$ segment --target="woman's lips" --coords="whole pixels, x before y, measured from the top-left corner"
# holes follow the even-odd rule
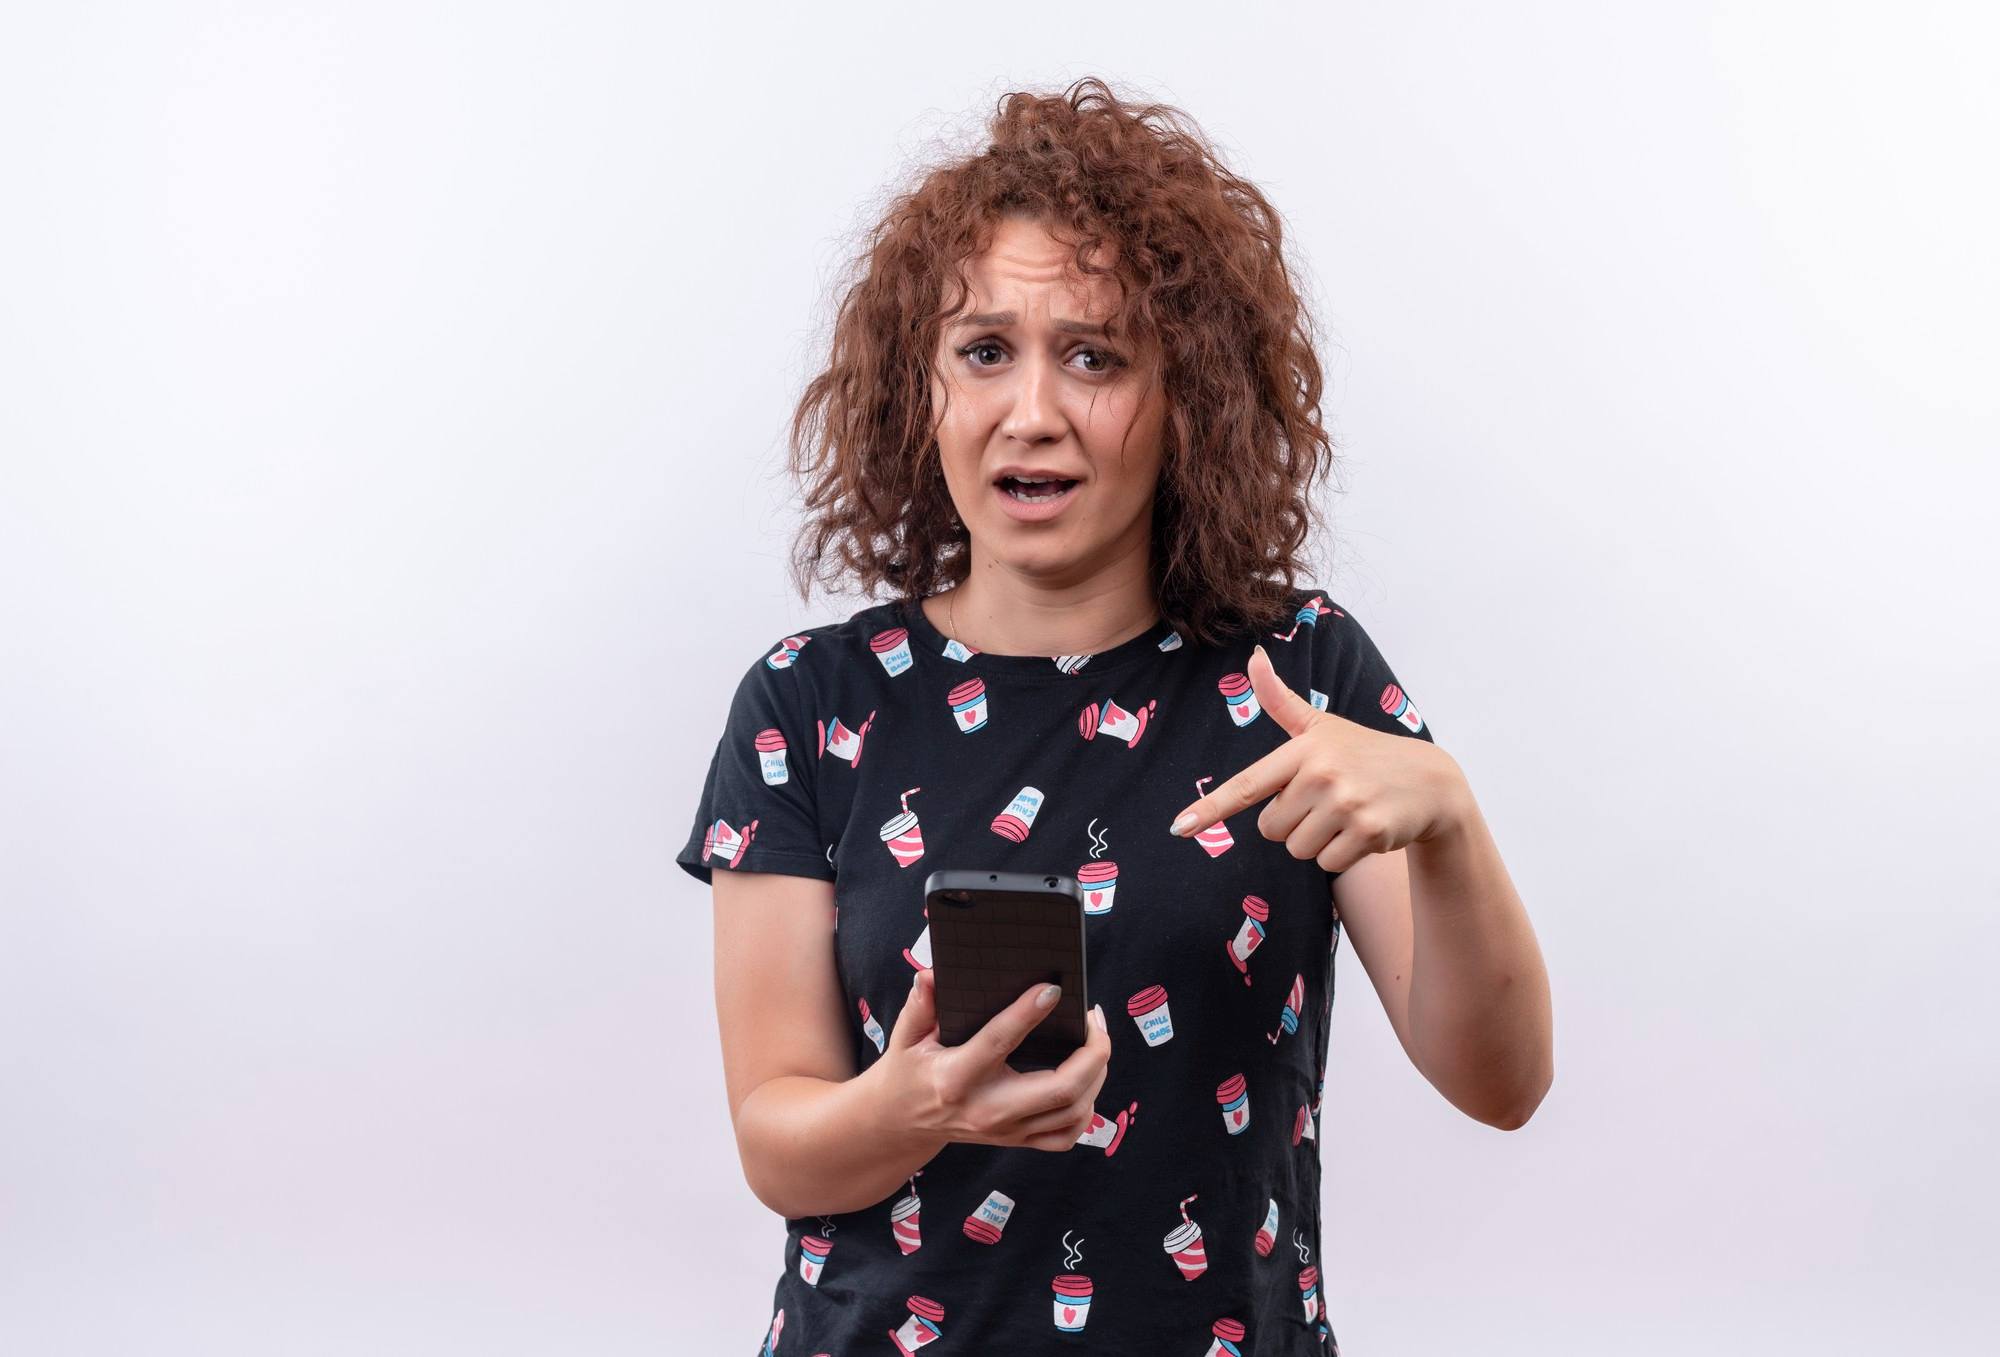
[[[1058,515],[1077,494],[1081,483],[1072,481],[1058,494],[1044,496],[1031,502],[1019,499],[1009,492],[1006,481],[994,484],[993,493],[997,496],[1004,511],[1017,521],[1030,522],[1046,521]]]

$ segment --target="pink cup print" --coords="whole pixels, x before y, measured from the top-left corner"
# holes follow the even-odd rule
[[[1240,1134],[1247,1128],[1250,1112],[1247,1096],[1247,1084],[1243,1075],[1239,1073],[1226,1080],[1218,1087],[1216,1096],[1225,1126],[1231,1135]]]
[[[991,828],[996,833],[1015,842],[1025,842],[1045,797],[1039,789],[1025,785],[1015,796],[1008,806],[992,823]]]
[[[1242,1350],[1240,1346],[1246,1331],[1242,1322],[1224,1318],[1215,1321],[1212,1327],[1213,1340],[1204,1357],[1241,1357]]]
[[[962,662],[968,659],[971,655],[979,653],[976,649],[971,648],[954,638],[948,638],[942,652],[947,658]]]
[[[780,670],[791,667],[803,646],[811,639],[805,636],[793,636],[784,639],[777,650],[767,657],[766,662],[769,668]]]
[[[1315,708],[1323,711],[1327,709],[1329,695],[1316,689],[1309,689],[1309,702]]]
[[[1142,990],[1128,1001],[1128,1012],[1133,1018],[1147,1044],[1156,1047],[1170,1040],[1173,1035],[1173,1024],[1166,991],[1157,984]]]
[[[986,1199],[964,1222],[964,1232],[976,1241],[991,1244],[998,1242],[1015,1205],[1014,1199],[996,1190],[989,1193]]]
[[[897,627],[879,633],[870,639],[870,648],[890,676],[896,676],[910,668],[913,662],[906,629]]]
[[[892,1209],[890,1216],[893,1236],[902,1254],[907,1255],[916,1252],[921,1246],[920,1221],[921,1200],[913,1193],[900,1198]]]
[[[1093,1290],[1091,1278],[1078,1274],[1066,1274],[1055,1277],[1053,1284],[1054,1325],[1059,1331],[1073,1333],[1082,1331],[1087,1321]]]
[[[1297,1110],[1292,1138],[1292,1145],[1297,1146],[1304,1140],[1316,1140],[1316,1129],[1312,1114],[1306,1106],[1302,1105]]]
[[[1299,1279],[1305,1319],[1310,1322],[1316,1319],[1319,1313],[1318,1288],[1318,1272],[1316,1266],[1308,1266],[1300,1272]]]
[[[773,1357],[777,1350],[779,1340],[784,1324],[784,1311],[780,1307],[775,1314],[764,1344],[760,1352],[760,1357]]]
[[[913,812],[903,811],[884,823],[879,831],[880,837],[900,867],[907,868],[923,857],[924,847],[919,817]]]
[[[858,1004],[864,1032],[874,1044],[879,1054],[885,1052],[886,1040],[884,1030],[879,1022],[872,1014],[866,998],[860,998]]]
[[[1304,991],[1302,974],[1295,974],[1295,979],[1289,991],[1280,1018],[1279,1030],[1266,1035],[1270,1042],[1275,1045],[1281,1036],[1297,1032],[1303,1004]]]
[[[1379,700],[1381,709],[1413,733],[1421,731],[1423,724],[1422,718],[1403,690],[1393,682],[1383,690]]]
[[[752,839],[758,822],[754,820],[741,830],[731,827],[725,820],[719,819],[705,832],[702,861],[707,862],[712,855],[720,857],[726,865],[733,868],[737,865]]]
[[[941,1336],[941,1321],[944,1315],[944,1307],[924,1297],[913,1295],[906,1300],[910,1313],[904,1324],[890,1335],[902,1357],[908,1357]]]
[[[1274,1247],[1279,1213],[1275,1198],[1270,1198],[1265,1219],[1255,1235],[1254,1248],[1259,1256],[1268,1256]]]
[[[1261,714],[1261,708],[1248,675],[1239,671],[1224,676],[1218,683],[1218,688],[1228,707],[1232,720],[1238,727],[1247,726]]]
[[[1146,728],[1157,703],[1149,702],[1135,713],[1126,710],[1113,700],[1108,700],[1100,707],[1094,704],[1085,707],[1079,718],[1079,730],[1085,740],[1091,740],[1100,734],[1126,741],[1128,747],[1135,747]]]
[[[915,944],[903,952],[905,959],[914,969],[930,969],[932,965],[932,952],[930,942],[928,922],[927,921]],[[924,914],[927,920],[927,908]]]
[[[787,743],[781,731],[771,727],[759,733],[755,738],[755,747],[758,753],[763,780],[769,785],[780,785],[788,782],[788,770],[786,762]]]
[[[1051,657],[1057,667],[1064,673],[1072,676],[1079,672],[1093,656],[1086,654],[1081,655],[1055,656]]]
[[[821,757],[829,755],[849,761],[851,766],[858,766],[868,722],[864,721],[860,730],[850,730],[836,717],[829,727],[824,721],[820,723],[822,739]]]
[[[831,1241],[817,1236],[806,1236],[801,1239],[800,1274],[809,1285],[816,1286],[831,1248]]]
[[[1183,1278],[1190,1281],[1202,1275],[1207,1266],[1201,1227],[1190,1219],[1185,1221],[1166,1235],[1163,1246],[1179,1269]]]
[[[1244,976],[1246,985],[1251,983],[1246,962],[1262,941],[1266,932],[1265,922],[1268,918],[1268,905],[1259,897],[1251,895],[1245,897],[1243,905],[1245,916],[1237,934],[1225,947],[1229,959]]]
[[[985,726],[987,722],[987,705],[985,684],[980,678],[974,677],[954,687],[947,693],[946,698],[952,712],[955,726],[962,733],[969,733]]]
[[[1233,846],[1233,837],[1224,820],[1218,820],[1195,834],[1196,842],[1212,857],[1216,857]]]
[[[1083,892],[1085,913],[1090,916],[1108,913],[1113,907],[1117,878],[1117,863],[1107,860],[1093,860],[1079,867],[1076,878]]]
[[[1114,1154],[1136,1113],[1137,1104],[1135,1100],[1127,1109],[1118,1113],[1114,1119],[1107,1119],[1094,1111],[1091,1122],[1074,1144],[1101,1148],[1107,1156]]]

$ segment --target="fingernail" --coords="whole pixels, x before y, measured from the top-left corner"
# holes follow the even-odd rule
[[[1193,824],[1196,817],[1193,812],[1185,812],[1173,822],[1170,832],[1176,835],[1181,835]]]
[[[1038,1009],[1046,1010],[1054,1004],[1060,992],[1060,986],[1053,984],[1048,984],[1036,995],[1035,1004]]]
[[[1094,1007],[1092,1011],[1093,1020],[1099,1031],[1107,1031],[1105,1016],[1100,1005]]]

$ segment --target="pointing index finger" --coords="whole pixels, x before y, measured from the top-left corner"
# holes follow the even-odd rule
[[[1296,772],[1298,755],[1291,741],[1287,741],[1186,807],[1169,828],[1177,836],[1186,837],[1254,805],[1282,789]]]

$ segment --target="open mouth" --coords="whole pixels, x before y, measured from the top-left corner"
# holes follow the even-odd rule
[[[1074,480],[1059,480],[1043,482],[1024,482],[1008,476],[998,483],[1003,490],[1016,500],[1025,503],[1038,503],[1053,500],[1070,491],[1078,482]]]

